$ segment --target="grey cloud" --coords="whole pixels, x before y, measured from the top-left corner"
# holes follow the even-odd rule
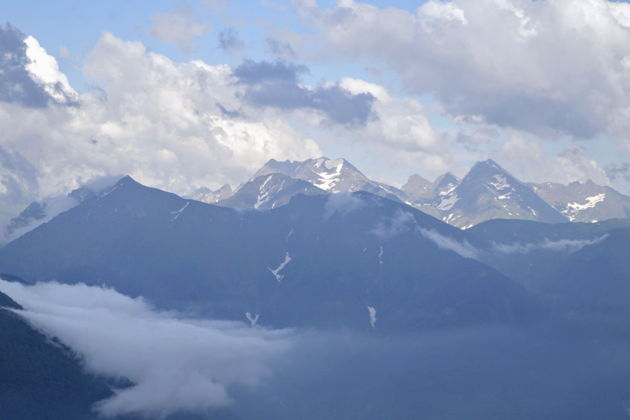
[[[280,41],[276,39],[272,38],[267,38],[265,42],[266,44],[266,49],[268,53],[283,59],[293,59],[297,56],[295,51],[289,43]]]
[[[358,196],[351,193],[339,193],[329,195],[324,208],[324,217],[327,218],[337,213],[342,214],[347,214],[359,210],[367,204]]]
[[[450,237],[445,236],[434,230],[430,229],[418,228],[419,233],[436,244],[439,248],[452,251],[465,258],[478,259],[478,253],[476,249],[466,241],[462,242],[459,241]]]
[[[620,179],[627,181],[625,182],[630,182],[630,163],[626,162],[619,164],[610,166],[605,169],[607,176],[613,181]]]
[[[211,408],[224,406],[233,402],[227,388],[234,385],[259,386],[271,374],[269,362],[290,349],[292,340],[290,331],[270,331],[235,322],[217,321],[184,318],[177,314],[157,312],[141,298],[132,299],[113,290],[83,285],[64,285],[49,283],[27,286],[0,280],[0,289],[16,299],[26,310],[17,312],[40,330],[60,339],[83,358],[87,369],[93,373],[129,379],[134,385],[116,391],[114,396],[98,404],[96,408],[102,415],[137,414],[160,418],[176,412],[203,412]]]
[[[627,132],[627,119],[630,58],[630,4],[604,0],[575,1],[466,0],[431,0],[423,3],[415,13],[392,7],[380,8],[358,1],[345,1],[329,8],[319,7],[316,2],[301,2],[301,13],[320,28],[327,54],[332,50],[346,57],[377,59],[397,71],[405,87],[414,94],[434,94],[450,114],[481,120],[497,125],[517,128],[539,135],[567,135],[584,138],[592,138],[602,134],[623,138]]]
[[[398,209],[397,210],[392,217],[378,224],[372,231],[373,234],[382,239],[387,239],[409,230],[415,223],[415,219],[411,213]]]
[[[152,18],[152,26],[148,29],[148,33],[153,37],[157,39],[177,46],[184,52],[190,52],[195,45],[195,40],[202,35],[206,33],[209,29],[205,24],[199,23],[196,19],[196,15],[191,4],[187,2],[183,2],[177,7],[167,12],[155,14]]]
[[[573,253],[583,248],[600,242],[605,239],[609,235],[604,235],[595,239],[575,240],[564,239],[555,241],[547,239],[538,243],[519,243],[507,244],[493,243],[493,251],[506,254],[525,254],[539,250],[548,250],[556,252],[562,252]]]
[[[37,184],[38,170],[25,159],[19,152],[8,150],[0,146],[0,195],[5,199],[13,201],[20,201],[32,198],[32,193],[37,191]]]
[[[10,150],[0,145],[0,245],[5,242],[5,230],[8,224],[9,219],[15,216],[27,206],[37,195],[39,190],[38,179],[39,171],[19,152]]]
[[[6,102],[17,103],[24,106],[39,108],[46,107],[51,100],[50,96],[41,85],[34,81],[26,68],[29,60],[26,54],[27,46],[25,43],[26,35],[8,23],[4,25],[0,25],[0,100]]]
[[[297,84],[301,74],[308,73],[308,69],[305,65],[300,65],[279,60],[273,62],[263,61],[258,62],[251,60],[246,60],[234,70],[234,76],[238,79],[239,83],[249,85],[267,82],[280,82],[290,84]]]
[[[245,48],[245,44],[240,38],[238,32],[235,28],[230,27],[224,30],[219,33],[219,48],[224,51],[230,53],[241,53]]]
[[[340,124],[353,126],[364,125],[370,118],[374,116],[372,108],[375,98],[371,93],[354,94],[338,85],[325,85],[310,89],[299,84],[300,75],[309,71],[305,66],[290,63],[280,60],[273,62],[247,60],[234,70],[234,75],[240,84],[246,85],[245,99],[257,106],[269,106],[284,109],[312,109],[323,113],[330,121]]]

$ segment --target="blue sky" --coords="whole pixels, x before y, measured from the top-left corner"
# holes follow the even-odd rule
[[[104,31],[110,32],[125,40],[139,40],[151,50],[164,54],[179,61],[199,58],[209,63],[225,63],[237,66],[245,56],[252,59],[262,59],[266,56],[264,40],[270,28],[280,28],[306,34],[313,30],[301,24],[290,2],[249,0],[217,2],[224,4],[215,8],[209,7],[202,1],[158,0],[149,2],[141,0],[115,0],[104,2],[88,2],[64,0],[59,2],[14,2],[3,8],[8,21],[26,33],[35,36],[50,53],[58,57],[62,70],[71,76],[72,81],[79,86],[83,83],[81,73],[76,69]],[[196,39],[195,47],[191,51],[183,52],[174,45],[159,40],[149,35],[148,31],[152,24],[152,17],[159,13],[167,13],[183,5],[190,5],[198,21],[208,26],[208,32]],[[349,74],[367,76],[362,66],[336,62],[334,66],[311,63],[312,71],[307,78],[315,82],[322,79],[333,79]],[[228,28],[235,28],[246,45],[246,53],[237,55],[225,53],[218,48],[218,33]],[[390,7],[395,3],[397,7],[414,11],[423,1],[402,1],[398,2],[378,1],[371,4]],[[70,60],[59,56],[60,48],[67,48],[73,56]],[[323,6],[332,6],[336,2],[330,0],[319,2]]]
[[[311,5],[306,1],[284,2],[268,0],[229,1],[205,0],[178,1],[174,0],[89,2],[64,0],[55,2],[27,1],[3,5],[4,19],[24,34],[33,36],[56,61],[79,95],[109,94],[118,81],[108,79],[109,87],[94,79],[100,61],[108,59],[100,47],[105,32],[121,42],[139,41],[147,53],[156,52],[177,65],[197,59],[211,66],[226,65],[233,70],[249,60],[255,63],[273,62],[279,58],[269,51],[268,38],[290,45],[294,53],[281,57],[287,65],[305,65],[309,70],[299,74],[297,82],[306,85],[306,90],[296,86],[282,85],[319,100],[334,100],[325,95],[347,93],[357,100],[384,88],[389,99],[373,98],[371,117],[359,124],[342,122],[331,112],[313,104],[247,103],[262,86],[236,85],[232,106],[250,111],[246,120],[276,130],[280,122],[287,126],[265,135],[307,137],[314,142],[283,146],[259,144],[261,152],[239,168],[232,162],[204,180],[211,188],[222,182],[238,183],[267,158],[297,158],[314,153],[345,157],[372,177],[399,185],[414,171],[432,179],[447,170],[462,176],[475,161],[492,157],[522,179],[566,181],[593,179],[630,192],[630,173],[624,170],[630,147],[623,116],[627,105],[622,93],[630,77],[620,64],[630,53],[620,40],[630,34],[613,3],[605,0],[584,0],[584,14],[577,13],[570,0],[562,0],[553,4],[523,0],[496,0],[440,2],[374,0],[362,2],[323,0]],[[161,187],[189,184],[192,174],[157,175],[166,171],[142,167],[135,158],[128,166],[109,164],[81,174],[81,179],[115,170],[132,173]],[[168,22],[179,14],[203,29],[186,39],[169,32]],[[180,172],[194,164],[185,161],[187,153],[175,145],[162,147],[180,161]],[[237,47],[230,51],[219,48],[220,33],[236,35]],[[582,38],[570,41],[571,27],[583,28],[592,26],[593,33],[580,31]],[[115,121],[89,126],[96,132],[107,131]],[[595,13],[605,13],[603,26],[588,18]],[[589,35],[594,39],[590,50],[580,51]],[[168,32],[156,30],[161,15]],[[567,50],[562,62],[552,62],[562,50]],[[610,62],[594,65],[602,54]],[[346,78],[374,84],[360,86]],[[488,34],[484,28],[496,29],[497,35]],[[523,69],[518,72],[506,72],[510,68]],[[132,132],[133,142],[140,135]]]

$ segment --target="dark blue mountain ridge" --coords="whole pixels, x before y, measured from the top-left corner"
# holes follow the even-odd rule
[[[174,194],[143,186],[126,176],[112,188],[81,203],[5,246],[0,252],[0,271],[20,276],[32,282],[54,280],[62,282],[112,286],[121,292],[133,296],[141,295],[163,308],[188,310],[211,317],[244,320],[247,312],[260,315],[260,324],[273,326],[348,327],[380,330],[425,328],[490,323],[526,322],[542,311],[539,302],[514,281],[474,259],[474,250],[469,249],[464,232],[410,207],[366,192],[320,196],[296,195],[287,205],[268,211],[240,211],[180,198]]]
[[[518,220],[494,220],[482,223],[466,231],[470,242],[479,252],[479,259],[517,281],[572,319],[585,322],[601,330],[608,329],[623,330],[625,335],[630,332],[627,321],[630,312],[627,305],[630,296],[630,219],[612,219],[595,223],[565,223],[555,224]]]

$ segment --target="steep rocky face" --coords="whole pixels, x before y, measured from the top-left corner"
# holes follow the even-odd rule
[[[531,186],[535,192],[549,204],[573,222],[593,222],[610,219],[630,217],[630,197],[622,194],[610,187],[597,185],[590,180],[586,182],[574,182],[567,185],[550,182]]]
[[[200,188],[192,194],[187,197],[202,202],[210,204],[215,204],[220,201],[225,200],[232,196],[234,192],[229,184],[226,184],[216,190],[211,190],[208,188]]]
[[[534,220],[548,222],[563,222],[568,220],[535,194],[532,188],[521,182],[511,175],[492,160],[488,160],[476,164],[458,185],[453,186],[453,182],[447,183],[437,194],[431,204],[440,212],[442,220],[448,223],[462,228],[466,228],[491,219],[515,219]]]
[[[280,173],[293,178],[303,180],[328,193],[347,193],[361,191],[365,191],[396,201],[406,201],[398,196],[405,196],[402,191],[393,187],[371,180],[345,159],[329,159],[325,157],[314,159],[302,161],[277,161],[272,159],[257,172],[252,179],[265,175],[276,173]]]
[[[432,196],[432,185],[434,184],[417,174],[414,174],[409,177],[407,182],[403,185],[401,189],[405,192],[411,201],[416,201],[420,199],[426,199]]]
[[[369,193],[296,195],[287,204],[268,211],[244,212],[185,199],[163,191],[145,187],[125,177],[105,196],[96,196],[14,241],[0,251],[0,272],[8,272],[35,282],[51,278],[66,283],[106,284],[130,296],[141,295],[165,309],[196,308],[206,316],[222,319],[245,320],[260,314],[259,324],[269,326],[345,327],[371,331],[376,316],[379,330],[414,330],[439,326],[523,322],[539,311],[538,302],[513,281],[478,261],[463,232],[410,207]]]
[[[218,205],[240,209],[252,209],[265,210],[272,209],[287,204],[293,196],[299,194],[312,195],[327,194],[324,190],[316,187],[304,180],[292,178],[286,175],[278,173],[272,173],[259,176],[249,181],[239,188],[237,192],[229,198],[217,202]]]

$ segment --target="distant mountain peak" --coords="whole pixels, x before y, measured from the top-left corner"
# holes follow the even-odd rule
[[[70,192],[69,194],[49,197],[29,204],[20,214],[10,220],[0,233],[0,243],[11,241],[28,232],[34,229],[41,224],[47,222],[57,215],[64,212],[89,199],[101,194],[105,194],[122,186],[139,184],[129,176],[124,176],[120,178],[115,176],[106,176],[92,181]]]
[[[620,193],[611,187],[599,185],[590,180],[583,181],[575,181],[566,185],[548,182],[541,184],[535,185],[536,192],[549,204],[573,222],[592,222],[616,218],[625,218],[630,217],[630,197]]]
[[[361,189],[363,185],[371,182],[368,178],[355,167],[346,160],[342,158],[333,159],[324,156],[316,158],[308,159],[304,161],[279,161],[272,159],[251,178],[250,182],[260,176],[275,173],[280,173],[290,177],[303,180],[322,190],[333,193],[357,191]]]
[[[432,192],[434,196],[442,196],[446,195],[450,193],[460,184],[461,180],[449,172],[437,177],[432,186]]]
[[[408,195],[411,201],[415,201],[419,199],[425,199],[430,197],[432,193],[432,185],[434,184],[421,176],[417,174],[412,174],[408,179],[406,183],[402,186],[402,190]]]
[[[482,172],[486,173],[491,172],[495,172],[509,174],[509,172],[502,167],[492,159],[488,159],[486,160],[477,162],[473,166],[469,172],[469,174],[473,173],[478,173]]]
[[[432,205],[440,211],[442,220],[459,227],[467,228],[486,220],[499,218],[539,220],[549,222],[561,222],[567,220],[538,196],[531,187],[521,182],[490,158],[476,163],[462,180],[449,188],[443,187],[436,192]]]
[[[140,183],[138,182],[133,178],[129,175],[124,175],[117,181],[115,185],[140,185]]]
[[[221,201],[227,199],[232,196],[234,192],[229,184],[225,184],[219,188],[215,190],[210,189],[205,187],[199,188],[195,191],[186,197],[194,200],[212,204],[216,204]]]

